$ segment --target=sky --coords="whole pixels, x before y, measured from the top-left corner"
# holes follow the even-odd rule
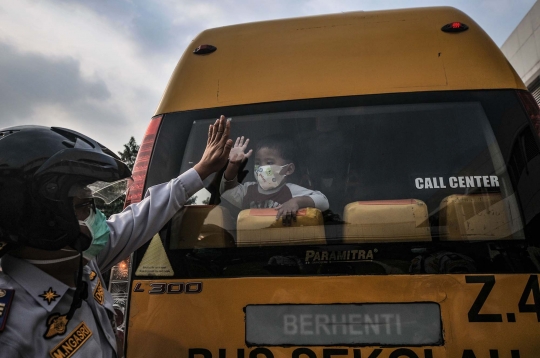
[[[453,6],[468,14],[501,46],[533,5],[535,0],[330,0],[266,0],[250,1],[228,0],[83,0],[5,0],[0,3],[0,128],[26,124],[67,127],[88,135],[115,151],[120,151],[132,135],[140,143],[147,125],[157,106],[176,63],[193,38],[207,28],[258,21],[353,11],[366,11],[429,6]]]

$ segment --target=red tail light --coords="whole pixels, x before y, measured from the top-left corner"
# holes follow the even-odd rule
[[[153,150],[156,137],[158,131],[162,120],[162,115],[152,118],[150,123],[147,128],[136,159],[132,174],[134,181],[129,190],[126,197],[125,206],[141,201],[143,197],[147,171]]]
[[[538,136],[540,137],[540,109],[536,101],[530,92],[526,91],[517,91],[519,97],[521,101]]]
[[[131,264],[132,260],[129,256],[128,258],[116,265],[111,270],[111,276],[109,289],[114,299],[114,308],[117,313],[117,329],[115,333],[118,347],[119,355],[123,357],[126,335],[126,314],[128,307],[128,295],[130,288]],[[147,171],[153,150],[155,141],[162,119],[162,115],[152,118],[150,123],[147,128],[136,159],[132,174],[134,182],[129,189],[126,197],[125,206],[141,201],[143,197]],[[118,317],[120,313],[122,318]]]

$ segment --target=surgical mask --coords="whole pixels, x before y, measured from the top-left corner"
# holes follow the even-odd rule
[[[87,227],[91,234],[92,238],[92,242],[89,248],[83,252],[83,257],[90,261],[104,248],[107,243],[109,239],[110,230],[107,224],[105,215],[99,210],[97,209],[95,211],[90,209],[90,215],[83,221],[79,220],[79,224]]]
[[[281,174],[280,174],[283,169],[290,164],[287,164],[283,166],[275,165],[269,165],[261,166],[255,165],[255,176],[258,183],[260,187],[264,190],[268,190],[276,188],[280,185],[286,176]]]

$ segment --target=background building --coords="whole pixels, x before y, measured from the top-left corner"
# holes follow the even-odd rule
[[[533,94],[537,102],[540,104],[540,2],[537,1],[504,43],[501,49],[517,72],[525,84]]]

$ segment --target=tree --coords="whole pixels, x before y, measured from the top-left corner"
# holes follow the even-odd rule
[[[138,152],[140,148],[140,147],[136,142],[133,136],[129,139],[128,144],[124,144],[124,151],[122,152],[118,152],[122,160],[122,161],[126,163],[130,170],[134,170],[133,169]]]
[[[134,170],[133,169],[135,162],[140,146],[136,142],[133,136],[129,139],[128,143],[124,144],[124,148],[123,152],[118,152],[122,161],[127,165],[130,170]],[[106,217],[108,217],[123,210],[125,199],[125,195],[123,195],[117,199],[109,204],[106,204],[102,201],[98,199],[96,203],[97,208],[104,213]]]

